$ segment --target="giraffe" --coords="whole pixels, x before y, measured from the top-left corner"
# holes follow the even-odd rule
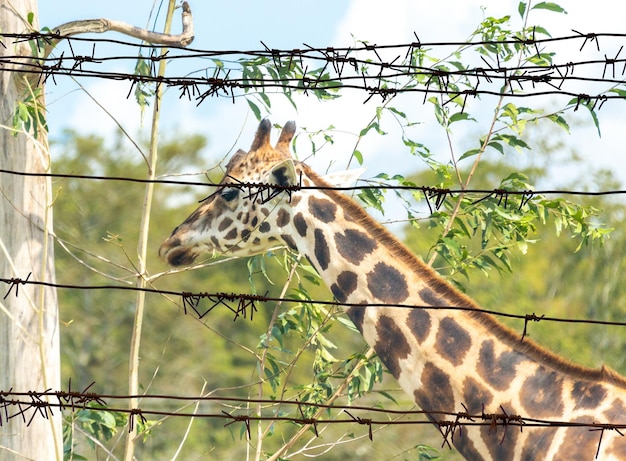
[[[454,429],[451,439],[457,450],[469,460],[521,460],[550,459],[557,460],[626,459],[626,440],[614,426],[626,424],[626,379],[606,368],[588,369],[569,362],[507,328],[490,315],[472,310],[437,309],[436,306],[478,308],[474,301],[454,288],[346,195],[328,188],[329,184],[304,163],[296,161],[290,153],[290,144],[295,132],[295,122],[286,123],[274,148],[270,143],[271,123],[266,119],[260,123],[249,152],[238,150],[227,164],[226,173],[215,193],[210,196],[164,241],[159,250],[160,257],[172,266],[191,264],[201,253],[250,256],[282,245],[307,257],[339,303],[347,304],[346,313],[403,389],[442,431],[456,420],[434,412],[441,411],[471,415],[515,415],[545,421],[568,421],[574,423],[568,427],[533,427],[470,425]],[[294,189],[288,193],[250,194],[237,183],[275,184],[281,186],[314,186]],[[603,431],[578,426],[590,423],[606,424]],[[434,309],[404,308],[397,305],[430,306]]]

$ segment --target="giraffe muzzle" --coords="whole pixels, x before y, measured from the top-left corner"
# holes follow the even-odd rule
[[[161,245],[159,249],[159,257],[168,264],[175,267],[192,264],[198,255],[190,249],[182,246],[180,240],[177,238],[170,238]]]

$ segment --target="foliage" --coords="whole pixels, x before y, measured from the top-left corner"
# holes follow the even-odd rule
[[[406,209],[408,243],[450,279],[487,306],[517,307],[535,312],[540,294],[571,283],[578,268],[608,279],[617,272],[611,253],[623,255],[625,238],[620,230],[605,248],[592,244],[604,242],[610,227],[624,228],[617,205],[604,226],[597,211],[612,204],[600,199],[576,204],[566,197],[543,196],[532,192],[547,172],[539,169],[512,169],[505,164],[510,155],[526,156],[538,144],[531,132],[570,132],[570,115],[580,102],[574,100],[552,112],[507,101],[508,82],[485,117],[485,103],[462,96],[473,84],[460,72],[479,58],[493,66],[508,62],[550,67],[555,54],[530,44],[536,36],[551,36],[544,27],[530,23],[532,10],[563,11],[556,3],[520,1],[517,10],[522,24],[515,29],[515,17],[486,17],[468,39],[497,42],[474,47],[460,47],[445,57],[432,56],[431,50],[415,48],[406,62],[442,72],[443,79],[416,73],[405,80],[380,82],[383,88],[428,88],[442,90],[442,94],[425,98],[443,140],[451,149],[444,160],[413,135],[417,115],[404,108],[402,98],[392,94],[372,108],[372,118],[359,132],[349,159],[362,165],[370,160],[359,145],[372,136],[388,136],[390,122],[398,125],[407,160],[419,159],[425,171],[413,174],[384,171],[372,180],[372,185],[429,186],[458,193],[367,188],[359,193],[360,202],[374,211],[386,214],[391,193]],[[292,409],[278,402],[285,400],[330,404],[336,402],[378,406],[411,406],[381,365],[354,335],[355,328],[340,312],[313,301],[330,296],[311,267],[291,253],[268,254],[211,268],[149,277],[154,286],[189,291],[245,292],[248,284],[253,292],[296,300],[255,313],[254,322],[234,321],[220,313],[196,321],[185,315],[176,299],[152,298],[142,348],[142,386],[148,391],[191,395],[204,386],[217,395],[276,400],[276,405],[267,408],[244,406],[227,409],[284,415]],[[127,284],[136,274],[136,250],[129,242],[137,241],[137,206],[144,189],[130,183],[118,188],[92,181],[56,181],[57,253],[59,282]],[[208,419],[195,424],[188,438],[183,435],[187,421],[166,418],[148,423],[152,431],[138,451],[150,457],[170,457],[178,438],[184,442],[183,454],[200,456],[214,449],[223,458],[263,457],[280,451],[311,456],[323,453],[326,459],[350,458],[355,442],[367,435],[328,427],[301,432],[301,425],[258,422],[257,431]],[[60,293],[66,327],[63,337],[64,373],[83,386],[95,379],[100,391],[119,392],[126,374],[124,352],[128,347],[128,326],[132,318],[132,301],[125,294],[114,292]],[[310,94],[325,102],[341,96],[341,88],[329,84],[325,67],[309,69],[307,62],[262,57],[238,60],[247,88],[247,104],[258,119],[271,110],[277,90],[296,107],[299,95]],[[119,138],[110,146],[99,138],[67,132],[55,168],[74,173],[140,177],[144,167],[141,158]],[[385,429],[384,440],[375,436],[366,454],[374,456],[406,449],[407,458],[448,459],[447,455],[415,442],[439,444],[441,436],[409,427]],[[213,180],[213,171],[203,171],[203,137],[191,136],[165,141],[160,148],[160,172],[200,171]],[[151,240],[158,243],[185,214],[180,205],[208,194],[177,185],[174,201],[171,187],[156,189],[155,202],[162,205],[152,216]],[[75,427],[113,448],[120,433],[120,415],[87,410],[67,420],[68,451],[72,453]],[[595,301],[626,298],[617,282],[605,293],[590,294],[577,285],[578,307],[590,315],[610,316]],[[536,254],[549,252],[553,259],[559,259],[568,270],[544,276],[550,268],[536,269]],[[334,142],[330,131],[310,133],[312,152],[321,144]],[[550,298],[564,313],[572,298],[569,292]],[[562,343],[551,346],[577,355],[572,336]],[[488,187],[498,191],[487,197],[472,195],[467,190]],[[473,145],[466,145],[454,135],[473,129]],[[215,79],[228,71],[224,62],[215,59]],[[624,341],[606,342],[602,349],[625,350]],[[254,83],[268,76],[276,82],[273,90]],[[136,94],[142,105],[153,96],[145,87]],[[592,105],[584,105],[597,129],[600,125]],[[143,57],[138,58],[137,73],[150,72]],[[482,275],[502,274],[497,288]],[[354,72],[366,74],[378,71],[364,63]],[[300,417],[307,418],[320,414],[300,407]],[[520,294],[507,304],[503,302],[505,292]],[[283,83],[298,80],[300,88],[294,91]],[[316,445],[315,431],[323,430],[323,441]],[[530,295],[523,281],[529,280],[535,290]],[[538,241],[547,242],[541,250],[532,247]],[[338,417],[339,413],[328,410],[323,416]],[[163,269],[154,257],[149,266]],[[260,338],[256,348],[251,347],[253,336]],[[592,362],[598,358],[589,351],[587,359]],[[528,191],[521,196],[511,191]]]
[[[17,101],[16,107],[13,115],[12,124],[14,135],[17,135],[22,126],[27,133],[31,132],[37,140],[41,131],[47,134],[48,128],[45,113],[45,108],[42,103],[43,95],[43,91],[41,87],[31,87],[27,80],[25,80],[27,87],[21,100]]]

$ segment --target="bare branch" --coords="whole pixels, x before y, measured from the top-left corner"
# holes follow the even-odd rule
[[[192,43],[194,36],[194,31],[192,13],[188,2],[184,1],[182,4],[182,34],[169,34],[154,32],[127,24],[123,22],[101,18],[102,19],[92,19],[72,21],[61,25],[52,30],[61,37],[52,41],[46,45],[44,52],[44,57],[48,57],[51,52],[60,41],[70,36],[79,34],[92,33],[102,33],[110,31],[114,31],[137,38],[149,43],[170,46],[187,46]]]

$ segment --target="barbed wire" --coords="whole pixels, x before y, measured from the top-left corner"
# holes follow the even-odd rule
[[[379,45],[362,42],[352,47],[312,47],[306,44],[300,49],[274,49],[261,42],[264,48],[257,50],[205,50],[170,46],[167,54],[100,56],[96,54],[96,44],[103,43],[155,51],[161,48],[120,40],[68,37],[53,33],[0,34],[0,40],[31,41],[41,44],[65,38],[69,44],[69,53],[63,52],[58,57],[38,58],[8,55],[0,58],[0,64],[5,71],[15,71],[40,75],[43,81],[59,76],[71,76],[75,78],[99,78],[131,82],[130,95],[134,86],[141,83],[152,83],[178,89],[180,98],[195,99],[200,105],[206,98],[219,96],[234,98],[250,90],[300,91],[346,89],[360,90],[386,99],[400,93],[421,93],[426,101],[428,94],[447,95],[450,100],[488,95],[522,98],[533,96],[562,95],[577,101],[575,105],[584,104],[599,108],[610,99],[624,99],[624,93],[610,91],[623,84],[626,71],[626,58],[620,58],[623,46],[611,57],[601,53],[600,38],[626,39],[626,34],[608,33],[583,33],[575,31],[575,35],[542,39],[515,39],[496,41],[422,43],[419,39],[411,43]],[[528,62],[521,66],[509,66],[499,62],[489,63],[482,55],[480,65],[464,68],[457,66],[449,68],[444,61],[430,67],[419,65],[414,56],[415,52],[450,47],[476,48],[489,46],[500,47],[509,45],[526,49],[527,55],[537,57],[538,64]],[[579,51],[594,42],[601,58],[553,63],[545,60],[539,47],[558,42],[582,42]],[[183,76],[158,76],[154,68],[161,59],[176,60],[213,60],[214,65],[201,70],[197,69]],[[98,66],[105,62],[134,61],[138,59],[149,63],[149,72],[142,74],[99,70]],[[614,87],[591,95],[569,88],[567,84],[577,82],[610,84]],[[272,69],[271,74],[260,72],[246,74],[241,68],[262,64]],[[92,44],[90,54],[75,53],[71,43]],[[296,62],[301,70],[297,76],[290,71]],[[386,60],[380,56],[393,52],[394,58]],[[309,71],[311,65],[320,66]],[[407,84],[411,79],[416,84]]]
[[[175,296],[180,298],[184,313],[194,312],[200,321],[217,307],[221,306],[226,308],[234,314],[234,321],[240,318],[249,318],[253,320],[254,313],[258,311],[258,303],[272,303],[309,304],[344,308],[359,307],[391,307],[409,309],[442,310],[450,310],[480,313],[524,321],[524,325],[520,340],[524,340],[528,333],[528,323],[541,321],[626,327],[626,322],[591,319],[579,319],[552,317],[533,313],[527,314],[516,314],[485,309],[475,307],[454,305],[428,305],[393,303],[369,303],[365,305],[360,303],[350,303],[335,301],[281,297],[253,294],[212,292],[193,292],[165,290],[132,286],[114,285],[86,285],[64,284],[34,280],[30,280],[31,273],[24,279],[18,277],[6,278],[0,278],[0,282],[9,286],[3,299],[7,298],[15,288],[15,297],[19,294],[19,286],[30,285],[53,287],[59,289],[88,290],[114,290],[135,291],[163,295]],[[207,300],[208,307],[201,307],[201,300]]]
[[[312,426],[315,434],[319,436],[318,425],[341,424],[361,425],[368,427],[368,438],[373,441],[373,426],[411,425],[436,425],[443,438],[442,446],[452,447],[451,443],[457,430],[470,426],[486,426],[495,431],[500,427],[507,431],[509,427],[522,429],[537,428],[581,428],[600,432],[597,451],[599,452],[605,431],[614,431],[623,437],[626,424],[605,423],[593,420],[588,422],[539,419],[509,413],[501,405],[500,412],[488,413],[484,409],[479,413],[470,413],[463,403],[464,411],[455,412],[432,410],[389,410],[378,407],[334,404],[330,405],[296,400],[243,398],[233,397],[158,395],[118,395],[87,392],[96,383],[92,383],[82,391],[71,391],[71,379],[67,391],[54,390],[20,392],[0,390],[0,426],[14,419],[20,419],[28,427],[36,417],[50,418],[55,410],[76,412],[81,410],[115,412],[128,415],[128,429],[132,430],[138,417],[144,424],[148,417],[175,417],[220,419],[225,420],[225,427],[238,422],[243,423],[249,441],[251,437],[250,423],[259,421],[284,422]],[[106,400],[128,400],[132,399],[170,401],[205,402],[228,407],[237,406],[234,410],[211,413],[172,411],[146,407],[141,408],[117,407],[108,406]],[[340,412],[334,417],[305,416],[305,410],[335,410]],[[262,405],[265,414],[250,414],[253,410],[245,407],[250,404]],[[284,411],[285,406],[293,408],[292,413],[300,416],[288,416]],[[269,412],[273,407],[281,407],[281,411]],[[425,419],[406,419],[423,415]],[[380,417],[373,418],[373,414]]]
[[[478,188],[454,189],[423,185],[414,185],[392,184],[376,180],[361,179],[360,182],[367,182],[367,185],[341,186],[323,186],[315,185],[305,186],[300,183],[295,185],[285,185],[257,182],[245,182],[239,181],[226,184],[209,181],[187,181],[164,179],[147,179],[119,176],[88,175],[59,173],[48,173],[17,171],[0,168],[0,174],[11,174],[19,176],[59,178],[66,179],[81,179],[103,181],[113,181],[130,182],[144,184],[155,184],[188,186],[221,187],[225,186],[242,190],[249,189],[256,189],[267,193],[274,197],[281,192],[291,192],[303,190],[317,190],[356,191],[368,189],[418,191],[423,192],[427,200],[435,198],[435,205],[439,204],[448,195],[452,196],[462,194],[476,194],[485,195],[479,201],[492,197],[505,200],[507,196],[521,196],[523,204],[536,195],[606,196],[619,195],[626,195],[626,189],[618,189],[594,191],[566,189],[513,190],[500,188]]]

